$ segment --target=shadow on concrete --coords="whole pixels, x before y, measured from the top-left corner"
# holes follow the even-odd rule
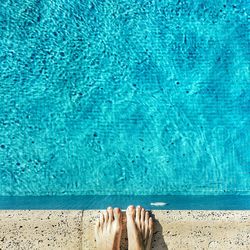
[[[168,250],[168,247],[164,239],[163,233],[163,229],[159,221],[155,219],[154,215],[153,214],[151,215],[154,220],[154,232],[152,242],[152,249],[157,250]]]

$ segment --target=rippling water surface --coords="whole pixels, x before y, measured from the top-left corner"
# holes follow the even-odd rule
[[[67,0],[50,1],[46,0],[8,0],[0,2],[0,195],[41,195],[136,194],[148,195],[161,194],[201,194],[250,194],[250,124],[249,25],[247,21],[249,10],[248,0],[230,1],[189,1],[181,0],[129,1],[111,0],[107,1]]]

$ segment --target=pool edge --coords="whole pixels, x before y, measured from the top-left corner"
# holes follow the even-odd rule
[[[93,250],[95,244],[93,235],[94,226],[99,210],[0,210],[0,248],[5,249],[14,249],[18,246],[22,250],[22,246],[31,249],[80,249]],[[243,211],[239,210],[235,211],[217,210],[151,210],[155,220],[154,241],[154,249],[191,249],[198,246],[205,249],[246,249],[250,242],[250,238],[246,238],[250,230],[250,210]],[[125,249],[127,242],[123,233],[122,249]],[[123,227],[125,228],[125,219]]]

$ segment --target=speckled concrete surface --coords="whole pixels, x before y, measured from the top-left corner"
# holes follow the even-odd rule
[[[155,219],[155,225],[153,243],[153,249],[162,250],[166,249],[170,250],[195,249],[214,249],[227,250],[231,249],[238,250],[246,250],[250,249],[250,211],[198,211],[160,210],[152,212]],[[95,210],[76,211],[72,210],[68,211],[33,211],[23,211],[19,210],[13,211],[2,211],[0,213],[0,250],[11,249],[63,249],[72,250],[77,249],[90,250],[95,249],[94,234],[94,225],[99,211]],[[126,249],[127,244],[126,233],[126,219],[124,215],[123,222],[124,231],[122,239],[122,250]]]
[[[55,250],[81,249],[81,240],[82,234],[81,229],[82,211],[42,211],[37,210],[29,211],[13,211],[9,210],[9,211],[0,210],[0,250],[26,250],[30,249]]]

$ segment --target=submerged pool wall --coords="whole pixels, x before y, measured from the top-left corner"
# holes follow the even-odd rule
[[[248,0],[230,1],[169,1],[121,1],[117,0],[101,1],[59,0],[55,2],[43,0],[5,1],[0,4],[0,196],[80,195],[124,195],[128,194],[153,195],[157,194],[172,195],[250,195],[250,127],[249,28],[247,20],[249,13]]]

